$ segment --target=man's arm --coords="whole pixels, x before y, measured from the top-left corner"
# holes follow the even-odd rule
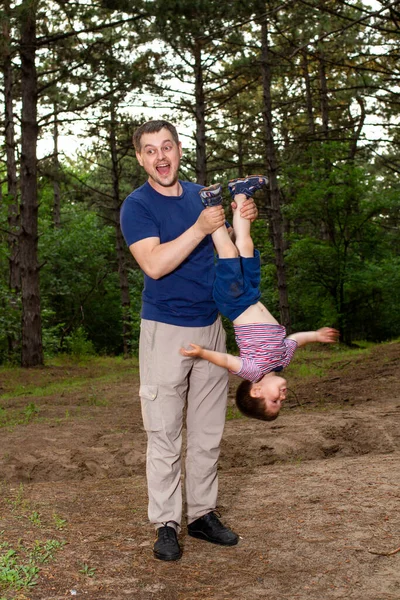
[[[238,356],[234,356],[230,354],[205,349],[198,345],[192,343],[188,345],[192,348],[188,350],[184,348],[180,348],[180,352],[183,356],[192,357],[198,357],[207,360],[216,365],[236,372],[240,370],[241,366],[241,360]]]
[[[315,331],[301,332],[289,335],[287,339],[291,339],[297,342],[298,347],[304,346],[310,343],[316,342],[323,343],[334,343],[338,341],[339,335],[339,331],[332,328],[325,327]]]
[[[151,237],[140,240],[130,245],[129,249],[143,271],[150,277],[154,279],[158,279],[171,272],[180,265],[207,235],[212,233],[226,222],[223,209],[220,205],[215,207],[209,207],[203,210],[195,223],[182,234],[172,241],[161,244],[159,237]]]

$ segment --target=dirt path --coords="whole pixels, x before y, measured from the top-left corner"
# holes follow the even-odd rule
[[[40,407],[39,417],[26,424],[0,429],[0,466],[2,493],[0,504],[0,543],[31,548],[33,541],[54,539],[66,542],[53,561],[43,563],[37,585],[3,597],[21,600],[58,600],[75,597],[91,600],[233,600],[337,600],[400,600],[400,368],[400,343],[378,347],[368,355],[331,369],[326,376],[296,386],[296,398],[278,420],[268,425],[242,418],[233,418],[227,422],[220,462],[220,510],[224,520],[242,536],[238,547],[224,549],[187,537],[183,527],[181,539],[185,554],[179,563],[165,564],[152,558],[153,531],[147,523],[146,486],[144,471],[145,435],[141,426],[137,379],[132,384],[132,377],[96,386],[95,398],[89,402],[87,390],[47,396],[35,401]],[[26,406],[27,396],[6,401],[15,408]]]

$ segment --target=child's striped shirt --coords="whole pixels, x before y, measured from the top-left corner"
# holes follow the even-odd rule
[[[282,325],[265,323],[251,323],[253,324],[236,325],[234,326],[236,342],[239,348],[239,354],[242,361],[242,366],[240,370],[232,373],[252,382],[257,382],[266,374],[273,371],[280,371],[289,364],[297,347],[297,342],[291,339],[286,339],[286,330]]]

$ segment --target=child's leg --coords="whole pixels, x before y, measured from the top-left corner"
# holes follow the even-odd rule
[[[252,258],[254,254],[254,245],[251,236],[250,230],[251,224],[249,220],[245,219],[240,216],[240,209],[245,199],[253,196],[254,192],[260,189],[266,185],[267,181],[265,177],[261,175],[252,175],[246,177],[232,180],[227,184],[231,195],[237,204],[237,208],[234,213],[233,220],[233,224],[235,235],[235,242],[241,256],[247,258]]]
[[[254,256],[254,245],[251,236],[251,222],[240,215],[240,209],[247,196],[243,194],[238,194],[233,197],[237,207],[233,215],[233,226],[235,237],[235,243],[241,257],[250,258]]]
[[[220,258],[235,258],[239,255],[237,249],[231,239],[226,226],[222,226],[212,234],[213,243]],[[198,192],[205,207],[212,206],[216,206],[222,203],[222,193],[221,184],[218,183],[207,187],[203,188]]]
[[[237,248],[231,239],[230,235],[225,225],[215,231],[212,235],[213,242],[217,252],[219,258],[238,258],[238,250]]]

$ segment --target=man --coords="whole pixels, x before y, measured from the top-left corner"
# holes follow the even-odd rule
[[[166,121],[151,121],[140,126],[133,136],[137,159],[148,175],[147,182],[127,197],[121,209],[121,226],[126,242],[144,274],[139,352],[140,370],[140,393],[143,420],[148,439],[146,468],[149,499],[149,518],[158,531],[153,553],[161,560],[177,560],[182,556],[177,537],[182,519],[181,459],[183,413],[186,405],[187,445],[185,479],[188,535],[214,543],[228,546],[237,544],[238,536],[222,524],[215,512],[218,491],[217,464],[225,419],[228,377],[225,369],[200,360],[181,356],[179,349],[191,341],[222,353],[225,348],[225,334],[212,295],[214,276],[214,253],[211,234],[226,222],[222,206],[204,208],[199,195],[200,185],[178,180],[178,174],[182,150],[175,127]],[[243,217],[252,220],[258,213],[251,198],[240,211]]]

